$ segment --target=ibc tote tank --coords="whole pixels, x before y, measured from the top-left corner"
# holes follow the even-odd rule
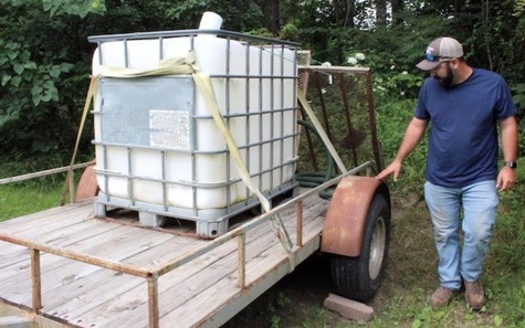
[[[191,75],[169,75],[127,78],[101,76],[101,66],[127,68],[144,71],[158,68],[160,60],[177,57],[186,57],[190,49],[195,52],[197,69],[211,77],[218,106],[236,143],[255,186],[270,199],[297,187],[294,176],[297,157],[295,153],[296,123],[296,89],[297,71],[295,45],[283,41],[250,36],[228,31],[199,29],[195,30],[141,33],[89,37],[90,41],[98,44],[93,57],[93,74],[99,78],[99,87],[95,95],[94,115],[97,182],[101,190],[96,201],[96,213],[104,216],[107,206],[136,210],[143,224],[158,226],[167,218],[173,217],[195,221],[197,234],[213,238],[227,231],[229,218],[258,204],[257,200],[241,180],[222,135],[194,83]]]

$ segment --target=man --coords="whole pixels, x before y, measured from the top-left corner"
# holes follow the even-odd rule
[[[515,116],[516,110],[506,83],[500,75],[486,70],[471,67],[464,61],[462,45],[452,37],[441,37],[431,42],[427,49],[425,59],[416,65],[419,69],[430,72],[430,77],[426,79],[420,90],[416,110],[393,162],[376,177],[383,180],[393,173],[394,181],[398,179],[403,161],[418,144],[429,124],[428,151],[424,187],[425,197],[434,228],[435,242],[439,258],[439,268],[440,287],[431,295],[431,306],[441,307],[449,303],[454,292],[459,290],[463,282],[467,303],[475,310],[480,310],[484,303],[484,294],[480,279],[482,267],[495,221],[498,200],[497,191],[506,191],[515,184],[515,173],[518,142],[518,130]],[[503,157],[502,168],[498,171],[498,149],[497,126],[499,122]],[[460,243],[460,226],[465,236],[462,250]],[[459,218],[463,209],[463,219]]]

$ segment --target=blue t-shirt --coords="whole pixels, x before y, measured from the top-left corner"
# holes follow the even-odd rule
[[[497,127],[497,121],[507,118],[516,114],[516,109],[505,81],[499,74],[481,69],[474,69],[470,77],[462,83],[448,88],[443,87],[432,77],[427,78],[420,90],[418,102],[414,115],[418,119],[428,120],[430,124],[426,173],[426,179],[433,184],[451,188],[461,188],[477,182],[496,179],[497,175],[498,148]]]

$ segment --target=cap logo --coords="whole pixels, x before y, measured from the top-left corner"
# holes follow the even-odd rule
[[[437,54],[433,54],[433,53],[435,49],[431,46],[429,45],[425,53],[425,57],[427,61],[431,62],[435,62],[440,61],[441,56]]]

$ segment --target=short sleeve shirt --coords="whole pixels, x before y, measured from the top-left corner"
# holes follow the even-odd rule
[[[418,103],[414,114],[416,118],[429,121],[428,155],[425,176],[429,182],[449,188],[459,188],[483,181],[496,179],[498,155],[497,121],[507,118],[516,114],[516,109],[513,103],[509,89],[504,80],[499,74],[481,69],[474,69],[470,77],[461,84],[446,88],[440,86],[437,80],[432,77],[427,78],[419,92]]]

